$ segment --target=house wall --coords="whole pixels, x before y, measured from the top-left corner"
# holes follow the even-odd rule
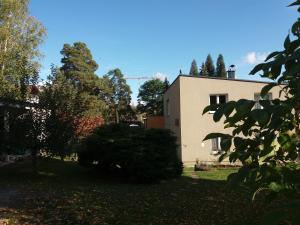
[[[181,160],[182,155],[181,152],[181,133],[180,126],[181,128],[180,122],[181,124],[180,115],[180,79],[176,79],[172,85],[166,92],[164,95],[164,112],[165,128],[171,130],[177,138],[178,150],[178,155]],[[169,109],[167,106],[169,103]]]
[[[207,163],[214,163],[217,161],[218,157],[212,154],[212,145],[210,140],[204,142],[202,141],[206,135],[213,132],[230,133],[231,131],[227,129],[225,131],[223,122],[225,118],[216,124],[213,120],[213,114],[208,114],[202,115],[203,109],[210,103],[209,96],[216,94],[226,94],[228,97],[227,101],[243,99],[241,98],[254,100],[254,94],[259,93],[266,83],[258,82],[251,82],[235,80],[215,79],[181,76],[177,80],[175,85],[171,87],[167,94],[171,104],[176,104],[170,107],[176,112],[181,112],[175,116],[180,116],[180,128],[169,125],[167,128],[173,130],[174,128],[181,142],[179,151],[181,152],[183,162],[188,165],[194,165],[197,158],[200,162]],[[279,97],[279,88],[275,88],[271,90],[273,98]],[[170,120],[175,119],[171,115]]]

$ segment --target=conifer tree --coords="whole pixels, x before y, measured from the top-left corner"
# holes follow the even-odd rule
[[[164,81],[165,90],[167,90],[169,88],[170,84],[167,78],[167,76]]]
[[[94,61],[91,53],[85,43],[77,42],[72,45],[65,44],[61,52],[63,56],[62,61],[61,59],[62,65],[60,69],[62,73],[66,78],[66,79],[72,83],[77,90],[76,107],[77,112],[76,113],[82,116],[93,116],[104,115],[107,110],[107,106],[105,100],[107,95],[104,93],[110,93],[111,91],[107,83],[104,79],[98,77],[95,73],[98,68],[98,64]]]
[[[208,76],[207,67],[206,69],[206,64],[203,62],[201,66],[201,70],[200,75],[203,76]]]
[[[223,56],[222,54],[219,54],[217,61],[216,70],[216,75],[217,77],[221,77],[226,78],[227,76],[226,69]]]
[[[133,119],[127,117],[135,116],[129,111],[133,111],[130,105],[131,101],[131,96],[132,92],[129,85],[127,84],[123,74],[120,69],[117,68],[108,72],[104,77],[113,93],[110,96],[109,104],[110,112],[110,121],[114,121],[118,123],[122,121]]]
[[[197,63],[195,59],[194,59],[191,64],[190,75],[193,76],[198,76],[199,74]]]
[[[209,54],[206,59],[206,60],[205,64],[208,75],[209,76],[215,76],[215,68],[211,55]]]

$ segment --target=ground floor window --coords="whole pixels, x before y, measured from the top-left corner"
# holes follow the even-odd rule
[[[220,137],[218,138],[211,139],[212,141],[212,153],[213,155],[217,155],[221,153],[222,152],[221,147],[221,139]]]

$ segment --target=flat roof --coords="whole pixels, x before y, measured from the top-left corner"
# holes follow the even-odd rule
[[[169,88],[176,82],[178,78],[183,77],[187,78],[204,79],[213,79],[218,80],[231,81],[246,82],[255,83],[259,83],[268,84],[273,82],[259,81],[254,80],[240,79],[234,79],[219,77],[202,76],[195,76],[180,74],[182,75],[178,75],[176,79],[173,81],[169,87],[165,92],[168,91]]]

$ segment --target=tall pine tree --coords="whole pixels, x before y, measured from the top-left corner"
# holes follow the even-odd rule
[[[190,75],[193,76],[198,76],[199,74],[197,63],[195,59],[194,59],[191,64]]]
[[[226,78],[227,76],[226,68],[225,66],[224,59],[222,54],[219,54],[217,61],[216,70],[216,75],[217,77],[221,77]]]
[[[98,64],[94,61],[91,53],[85,43],[77,42],[72,45],[65,44],[61,52],[63,56],[62,61],[61,59],[62,64],[61,71],[68,81],[70,81],[78,91],[76,100],[77,106],[77,114],[81,114],[83,116],[94,116],[103,115],[107,112],[107,107],[103,93],[110,92],[110,89],[105,80],[98,77],[95,73],[98,68]]]
[[[215,68],[211,55],[209,54],[206,59],[206,60],[205,64],[208,75],[209,76],[215,76]]]
[[[201,70],[200,75],[203,76],[208,76],[207,67],[206,69],[206,64],[203,62],[201,66]]]

